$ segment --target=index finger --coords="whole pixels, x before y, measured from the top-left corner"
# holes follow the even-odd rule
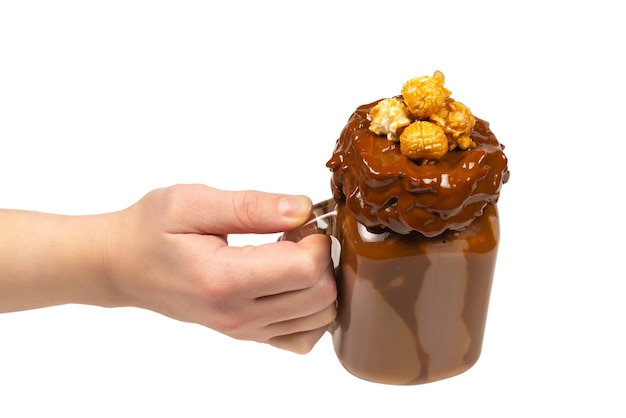
[[[235,247],[224,247],[220,248],[219,261],[220,267],[226,272],[231,272],[227,276],[232,280],[238,294],[242,297],[252,299],[305,289],[313,286],[322,278],[331,262],[330,239],[327,235],[315,234],[302,239],[299,243],[284,241],[257,246]]]

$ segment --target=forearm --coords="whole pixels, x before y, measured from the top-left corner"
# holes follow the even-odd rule
[[[311,203],[308,198],[251,191],[227,192],[201,185],[178,185],[151,191],[133,205],[117,212],[90,216],[63,216],[35,212],[0,210],[0,313],[72,303],[111,307],[126,306],[148,309],[178,320],[201,324],[236,338],[265,342],[300,353],[308,352],[336,317],[336,290],[328,237],[316,233],[298,242],[277,242],[259,246],[229,247],[227,237],[231,233],[271,233],[285,231],[303,224],[311,213]]]
[[[10,210],[0,210],[0,312],[16,311],[70,303],[78,303],[111,306],[113,293],[107,281],[102,264],[104,247],[106,240],[107,223],[111,222],[111,215],[83,216],[65,216],[34,212]]]

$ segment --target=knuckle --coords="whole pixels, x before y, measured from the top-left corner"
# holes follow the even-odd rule
[[[325,278],[321,282],[322,286],[322,290],[323,300],[329,304],[333,303],[337,298],[338,294],[337,291],[337,287],[335,279],[331,275],[327,275],[329,276]]]
[[[266,342],[275,347],[293,352],[297,354],[301,354],[303,355],[308,353],[312,350],[319,338],[315,335],[312,335],[311,331],[273,337]]]
[[[332,273],[332,262],[329,245],[329,239],[325,236],[320,236],[319,245],[313,245],[309,247],[304,251],[299,252],[294,258],[299,270],[298,274],[306,287],[312,287],[320,284],[321,281],[327,287],[334,281]]]
[[[173,219],[177,219],[183,216],[187,216],[184,201],[189,186],[183,185],[174,185],[172,186],[155,190],[151,192],[153,199],[149,201],[152,209],[158,214],[157,219],[163,222]]]
[[[325,263],[321,263],[311,258],[306,258],[301,261],[300,267],[300,275],[303,285],[308,288],[318,285],[320,281],[322,281],[324,274]]]
[[[294,344],[294,348],[293,350],[296,354],[305,355],[311,352],[314,346],[314,343],[310,342],[309,341],[305,339],[301,339]]]
[[[235,315],[219,315],[216,321],[212,322],[211,328],[221,333],[229,336],[236,339],[244,339],[243,332],[242,334],[243,325],[240,319]]]
[[[255,340],[255,334],[254,329],[262,322],[258,312],[253,309],[249,309],[249,305],[247,299],[241,297],[241,286],[234,285],[239,281],[228,278],[221,280],[214,278],[205,282],[200,292],[201,302],[206,310],[205,322],[208,327],[216,331],[236,339],[245,340]]]
[[[233,312],[233,303],[235,295],[234,289],[223,281],[214,279],[206,281],[200,293],[201,300],[204,305],[208,307],[212,315],[210,321],[218,331],[227,333],[238,328],[241,317]]]
[[[210,328],[236,339],[250,339],[249,333],[251,320],[248,314],[222,306],[219,306],[211,310],[211,317],[207,319],[209,329]]]
[[[257,224],[261,216],[262,208],[261,200],[258,194],[251,192],[245,192],[241,193],[237,193],[234,198],[233,205],[233,212],[242,226],[247,227],[251,227]]]

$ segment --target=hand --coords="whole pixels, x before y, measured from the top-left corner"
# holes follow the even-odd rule
[[[256,246],[230,247],[226,239],[230,233],[271,233],[284,231],[300,225],[307,219],[311,208],[310,199],[299,196],[288,196],[251,191],[227,192],[199,185],[180,185],[152,191],[130,208],[113,214],[104,245],[104,274],[118,299],[116,304],[146,308],[178,320],[199,323],[235,338],[262,342],[299,353],[309,352],[336,316],[336,290],[328,236],[312,235],[297,243],[285,241]]]

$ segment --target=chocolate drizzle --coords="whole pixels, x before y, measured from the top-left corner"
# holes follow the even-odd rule
[[[359,106],[352,115],[337,142],[332,158],[326,164],[333,171],[332,186],[334,198],[345,205],[355,218],[369,229],[377,232],[388,230],[401,234],[406,234],[416,231],[427,237],[434,237],[448,230],[458,231],[463,229],[482,213],[487,204],[497,202],[502,184],[508,180],[507,159],[503,152],[504,147],[497,140],[486,121],[476,118],[476,125],[470,137],[478,146],[468,151],[456,150],[449,152],[435,164],[419,165],[402,154],[399,145],[369,131],[367,115],[377,102]]]

